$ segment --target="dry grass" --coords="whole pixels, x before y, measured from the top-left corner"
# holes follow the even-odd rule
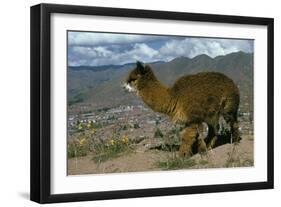
[[[190,168],[196,165],[196,162],[193,160],[188,158],[184,158],[177,155],[175,154],[177,153],[172,153],[174,154],[170,157],[169,157],[164,161],[160,161],[157,163],[157,167],[159,167],[163,169],[164,170],[172,170],[179,169]]]

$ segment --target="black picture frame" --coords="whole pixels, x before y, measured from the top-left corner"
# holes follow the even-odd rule
[[[30,156],[31,158],[30,181],[30,199],[35,202],[42,203],[81,201],[127,198],[154,196],[160,196],[186,194],[234,191],[264,189],[272,189],[274,186],[274,159],[273,134],[274,110],[273,106],[274,84],[273,58],[274,32],[274,20],[270,18],[203,14],[161,11],[111,8],[47,4],[40,4],[31,7],[31,34],[30,38],[31,46],[31,146]],[[175,20],[214,23],[228,23],[237,24],[260,25],[267,26],[267,39],[268,43],[267,54],[267,76],[268,74],[267,91],[268,95],[267,100],[267,110],[268,114],[267,125],[267,181],[263,182],[255,182],[231,184],[226,184],[195,186],[159,188],[114,191],[96,192],[91,192],[67,194],[51,194],[50,172],[51,168],[50,153],[51,145],[50,141],[51,117],[50,110],[51,104],[50,78],[51,80],[50,67],[50,51],[50,34],[51,30],[50,16],[54,13],[60,13],[122,17],[145,18],[168,20]]]

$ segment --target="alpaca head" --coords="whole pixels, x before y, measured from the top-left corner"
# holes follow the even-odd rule
[[[153,74],[152,71],[148,65],[144,65],[144,64],[138,61],[137,60],[136,66],[129,74],[123,86],[124,89],[129,92],[138,92],[143,84],[144,81],[146,80]]]

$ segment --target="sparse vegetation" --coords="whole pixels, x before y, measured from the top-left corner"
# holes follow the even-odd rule
[[[176,133],[173,134],[172,131],[177,131],[177,128],[173,128],[173,129],[169,131],[164,135],[163,134],[162,140],[163,138],[163,143],[161,147],[161,150],[166,151],[175,152],[173,151],[178,151],[181,141],[180,140],[180,136]]]
[[[168,158],[167,160],[158,162],[158,167],[162,168],[164,170],[172,170],[179,169],[190,168],[197,164],[196,163],[194,160],[187,158],[180,157],[173,153],[173,156]]]
[[[154,134],[154,138],[162,138],[164,136],[162,132],[159,128],[157,128]]]
[[[164,170],[170,170],[179,169],[190,168],[197,164],[196,163],[195,161],[191,159],[178,156],[176,152],[178,149],[180,145],[180,135],[179,135],[181,128],[180,126],[177,126],[168,131],[164,134],[162,133],[163,144],[161,146],[161,150],[170,152],[172,153],[167,154],[166,159],[163,161],[159,161],[156,165]]]
[[[88,143],[87,145],[88,140],[85,138],[81,138],[79,139],[75,139],[68,143],[68,149],[67,147],[68,157],[70,158],[75,157],[79,157],[87,155],[89,150]]]
[[[85,156],[90,153],[90,152],[94,154],[93,160],[96,162],[102,162],[115,157],[119,156],[121,153],[128,152],[131,150],[129,137],[126,135],[121,136],[119,132],[120,129],[113,132],[111,137],[107,139],[101,139],[94,136],[97,130],[93,121],[89,121],[88,123],[76,122],[76,130],[75,136],[68,143],[68,156],[69,158]],[[120,130],[127,130],[126,124]]]
[[[125,131],[129,128],[128,127],[127,125],[124,125],[119,128],[120,132],[121,130]]]
[[[70,157],[68,158],[85,156],[89,153],[90,149],[90,141],[95,133],[96,133],[96,129],[95,129],[92,121],[90,121],[86,124],[84,124],[80,122],[77,122],[77,126],[76,127],[77,133],[75,137],[71,139],[68,143],[67,149],[68,157]]]
[[[224,166],[225,167],[247,167],[255,165],[253,159],[244,159],[241,157],[242,155],[238,153],[237,155],[236,151],[237,145],[233,145],[233,146],[230,152],[227,153],[228,157]]]
[[[98,163],[103,162],[110,159],[117,157],[123,153],[127,153],[131,151],[132,151],[132,149],[129,145],[129,140],[128,136],[125,135],[121,137],[121,138],[115,135],[114,134],[112,138],[108,140],[108,142],[101,141],[98,143],[93,143],[93,144],[95,148],[95,154],[93,158],[94,161]]]
[[[133,128],[136,129],[140,128],[139,124],[138,123],[134,123]]]
[[[69,174],[82,174],[86,172],[96,173],[109,173],[129,171],[138,171],[138,166],[142,166],[141,169],[150,170],[162,169],[165,170],[224,167],[240,167],[253,166],[253,161],[252,154],[244,155],[238,158],[232,154],[228,147],[224,147],[216,152],[211,153],[204,157],[195,154],[191,159],[184,159],[177,156],[177,152],[180,145],[180,132],[184,126],[180,125],[174,125],[167,120],[163,115],[161,121],[157,122],[159,119],[159,114],[152,115],[151,111],[138,107],[132,107],[132,111],[126,111],[127,107],[115,109],[109,111],[122,111],[117,113],[111,114],[104,112],[90,111],[84,114],[81,114],[71,121],[71,132],[68,141],[68,149],[69,166],[68,170]],[[242,126],[251,128],[251,123],[246,122],[245,115],[239,117]],[[253,134],[243,137],[242,141],[253,142]],[[163,136],[154,137],[155,132],[160,134],[159,130]],[[117,120],[108,120],[113,114]],[[128,143],[126,145],[126,135],[128,139]],[[151,124],[154,120],[157,124]],[[131,162],[134,162],[133,166]]]
[[[208,160],[202,159],[199,161],[200,166],[201,165],[207,165],[209,163]]]
[[[241,159],[241,157],[235,157],[237,158],[232,158],[228,159],[223,167],[228,167],[226,168],[235,167],[250,167],[254,165],[254,163],[253,159]]]

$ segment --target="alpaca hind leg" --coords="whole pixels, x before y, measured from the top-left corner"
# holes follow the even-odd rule
[[[204,122],[202,122],[202,123],[198,125],[197,132],[198,130],[198,136],[197,140],[198,140],[197,148],[199,153],[202,154],[207,152],[208,151],[207,146],[205,140],[207,138],[209,130],[208,124]]]
[[[224,117],[226,121],[230,126],[230,141],[231,145],[233,143],[239,143],[239,142],[241,139],[239,131],[239,125],[238,123],[236,114],[232,114],[230,115],[228,114],[224,116]]]
[[[237,121],[233,121],[235,122],[230,123],[231,127],[231,139],[232,143],[239,143],[239,142],[241,139],[239,131],[239,126]]]
[[[238,116],[239,97],[239,95],[235,94],[230,95],[232,96],[228,96],[225,102],[223,107],[222,114],[224,119],[230,126],[230,134],[231,134],[230,138],[230,142],[233,143],[238,143],[240,140],[241,139],[239,135]]]
[[[207,145],[207,149],[210,150],[212,150],[216,145],[217,140],[218,140],[217,136],[213,136],[210,141]]]
[[[198,136],[197,125],[195,124],[193,124],[187,127],[183,130],[181,135],[182,139],[182,142],[179,151],[179,155],[183,157],[190,157],[192,154],[192,146],[196,140],[196,139]]]
[[[218,132],[217,126],[212,126],[217,124],[209,124],[208,131],[208,135],[206,139],[205,139],[207,144],[207,148],[208,150],[212,150],[215,146],[217,142],[218,138],[217,137],[217,130]]]

